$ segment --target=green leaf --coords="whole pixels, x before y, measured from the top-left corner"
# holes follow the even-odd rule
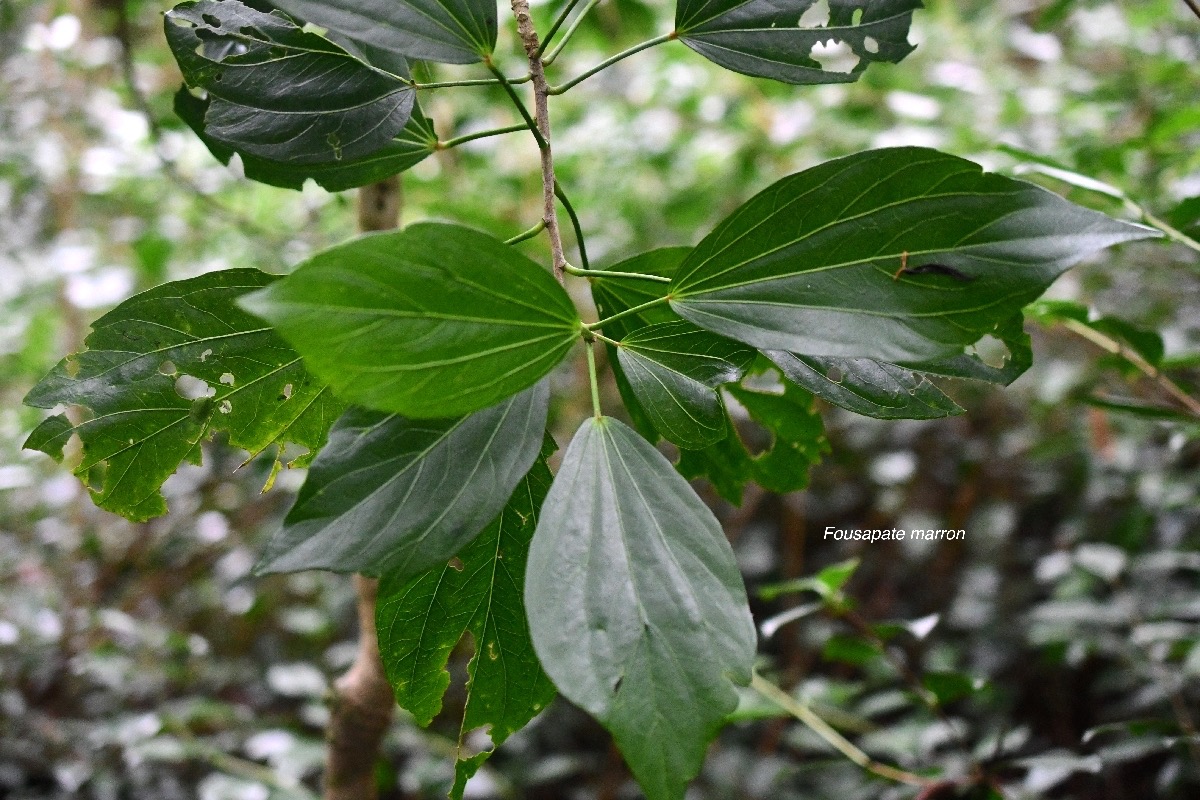
[[[811,19],[815,0],[679,0],[676,15],[676,29],[682,42],[711,61],[736,72],[796,84],[853,82],[871,62],[899,62],[916,48],[907,41],[914,10],[924,7],[921,0],[828,0],[828,19]],[[823,66],[812,51],[832,41],[849,48],[856,60],[851,67],[837,70]]]
[[[1005,323],[1046,289],[1065,269],[1096,250],[1121,242],[1160,235],[1152,230],[1079,207],[1039,187],[983,171],[972,162],[924,148],[897,148],[872,151],[834,160],[784,179],[746,203],[702,241],[683,262],[670,285],[671,305],[680,315],[705,328],[761,348],[813,355],[872,359],[921,368],[920,362],[951,358]]]
[[[834,661],[855,665],[864,665],[882,656],[880,649],[873,643],[859,636],[840,634],[829,637],[824,644],[822,650],[822,656],[825,660]]]
[[[266,159],[246,153],[239,153],[245,176],[249,179],[276,187],[300,190],[309,178],[328,191],[335,192],[370,184],[403,172],[421,161],[437,149],[437,137],[431,122],[423,115],[418,106],[414,105],[411,116],[398,136],[370,154],[359,158],[318,164],[302,164]],[[228,165],[236,149],[209,136],[204,129],[204,118],[212,99],[198,99],[185,88],[175,94],[174,111],[201,139],[214,157],[223,164]]]
[[[707,745],[738,702],[732,683],[749,683],[757,640],[740,575],[731,549],[714,516],[655,448],[619,421],[604,417],[585,421],[570,444],[543,508],[530,552],[525,595],[536,653],[561,692],[608,727],[649,800],[682,800],[687,781],[698,773]]]
[[[908,366],[922,372],[947,377],[980,380],[1007,386],[1027,371],[1033,360],[1032,343],[1029,335],[1024,329],[1024,320],[1019,312],[1000,322],[989,334],[965,352],[954,356],[913,363]],[[984,359],[981,354],[993,340],[1006,349],[998,358]]]
[[[64,359],[25,397],[25,404],[48,409],[60,404],[85,406],[89,416],[68,431],[66,417],[51,417],[36,430],[25,445],[61,458],[63,443],[71,432],[79,433],[84,455],[74,474],[90,478],[93,499],[98,506],[138,521],[167,513],[159,488],[182,462],[199,463],[201,442],[217,431],[228,431],[230,443],[255,455],[270,446],[294,442],[316,453],[342,406],[305,368],[298,354],[268,327],[236,306],[237,298],[270,284],[278,278],[252,269],[234,269],[165,284],[131,298],[97,320],[85,342],[88,349]]]
[[[341,397],[363,406],[419,418],[445,418],[487,407],[535,383],[559,362],[579,337],[581,322],[569,296],[545,269],[487,234],[451,224],[421,223],[401,231],[365,235],[316,255],[283,280],[243,301],[243,306],[269,321],[298,348],[313,371],[325,377]]]
[[[806,488],[810,470],[828,450],[820,415],[814,407],[812,395],[792,385],[786,385],[783,395],[753,391],[739,386],[731,386],[726,389],[738,400],[750,415],[771,433],[773,441],[771,448],[752,458],[752,477],[762,487],[778,494]]]
[[[825,400],[853,412],[881,419],[934,419],[960,414],[964,411],[923,375],[895,365],[868,359],[833,358],[797,355],[780,351],[766,351],[765,354],[786,378]]]
[[[179,4],[165,15],[166,38],[189,86],[207,91],[210,102],[203,121],[207,136],[245,153],[278,162],[317,164],[359,159],[386,146],[408,122],[415,98],[411,85],[399,77],[369,66],[326,38],[304,31],[281,13],[261,13],[235,0],[198,0]]]
[[[456,644],[469,632],[476,648],[468,668],[467,700],[460,731],[456,778],[451,797],[461,798],[465,783],[491,753],[490,749],[469,758],[462,751],[468,733],[487,725],[494,748],[527,723],[554,698],[555,688],[538,663],[531,640],[523,599],[526,559],[541,505],[551,482],[551,473],[541,457],[516,488],[500,515],[449,564],[440,564],[415,577],[386,574],[380,584],[376,617],[383,663],[399,704],[413,714],[420,725],[427,726],[442,708],[442,698],[451,680],[445,666]]]
[[[727,436],[726,413],[715,387],[740,380],[756,355],[753,349],[703,330],[685,321],[680,320],[642,327],[625,336],[617,349],[619,362],[633,392],[656,430],[669,440],[684,448],[701,449]]]
[[[1030,305],[1027,310],[1039,322],[1048,325],[1060,322],[1076,322],[1124,345],[1154,367],[1160,367],[1165,353],[1162,337],[1156,332],[1148,330],[1116,317],[1095,315],[1086,305],[1069,301],[1041,300]]]
[[[922,677],[922,685],[936,697],[939,705],[945,705],[973,694],[984,686],[984,682],[961,673],[947,671],[926,673]]]
[[[331,430],[329,443],[315,461],[283,526],[269,544],[258,568],[259,573],[320,569],[378,575],[387,572],[397,579],[410,577],[450,558],[477,535],[502,510],[521,477],[529,470],[541,447],[547,416],[549,389],[543,382],[488,409],[455,419],[419,420],[352,407]]]
[[[340,33],[357,42],[420,60],[462,64],[480,62],[494,51],[497,35],[497,4],[489,0],[276,0],[275,5],[304,20]]]

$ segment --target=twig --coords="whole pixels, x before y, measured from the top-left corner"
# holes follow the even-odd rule
[[[589,0],[588,4],[583,8],[573,21],[558,44],[542,61],[544,66],[550,66],[556,59],[567,43],[573,36],[583,20],[587,15],[601,0]],[[554,29],[548,34],[546,42],[539,50],[539,57],[553,35]]]
[[[493,129],[484,130],[452,138],[438,143],[437,149],[442,150],[453,148],[465,143],[483,138],[491,137],[521,131],[528,129],[528,125],[524,123]]]
[[[553,39],[559,29],[580,0],[569,0],[562,10],[556,18],[542,40],[537,52],[540,57],[543,52]]]
[[[562,84],[548,88],[548,93],[554,95],[562,94],[593,75],[626,58],[647,49],[678,38],[678,32],[672,32],[638,44],[609,58]]]
[[[1199,19],[1200,17],[1200,5],[1197,4],[1196,0],[1183,0],[1186,4]]]
[[[591,270],[586,250],[586,246],[580,221],[569,199],[556,179],[554,189],[557,197],[562,203],[570,219],[576,239],[582,265],[584,270]]]

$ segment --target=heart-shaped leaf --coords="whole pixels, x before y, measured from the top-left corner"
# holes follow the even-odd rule
[[[207,91],[210,102],[203,121],[206,135],[239,151],[280,163],[313,164],[356,160],[386,146],[409,121],[415,94],[409,82],[364,63],[330,40],[302,29],[280,13],[261,13],[235,0],[196,0],[179,4],[165,15],[166,38],[189,86]]]
[[[276,0],[275,5],[304,20],[340,33],[355,41],[420,60],[462,64],[480,62],[494,51],[497,34],[497,4],[491,0]]]
[[[687,781],[698,772],[707,745],[738,702],[732,683],[746,684],[751,676],[756,639],[741,577],[730,547],[716,519],[660,453],[628,427],[610,418],[587,419],[573,438],[545,502],[530,551],[525,595],[535,649],[544,667],[564,695],[596,717],[610,730],[649,800],[682,800]]]
[[[451,681],[446,662],[459,641],[469,632],[476,649],[468,668],[467,699],[459,736],[459,756],[451,798],[461,798],[465,784],[497,746],[527,723],[555,697],[555,688],[540,666],[531,641],[523,597],[526,561],[538,514],[552,479],[544,460],[539,458],[517,487],[501,514],[449,564],[440,565],[407,580],[388,574],[380,582],[376,619],[383,662],[398,703],[426,727],[442,707],[442,698]],[[467,734],[486,725],[493,747],[470,757],[463,752]]]
[[[813,18],[821,10],[814,0],[678,0],[675,26],[680,39],[695,51],[723,67],[744,74],[770,78],[794,84],[812,84],[854,81],[873,62],[899,62],[915,48],[907,40],[914,10],[924,7],[921,0],[828,0],[827,18]],[[844,48],[853,60],[843,66],[824,66],[819,59],[832,51],[831,43]]]
[[[1159,235],[1152,229],[1116,220],[1073,204],[1037,186],[983,171],[972,162],[924,148],[896,148],[865,152],[825,163],[780,181],[749,201],[700,242],[680,267],[670,286],[671,305],[680,315],[707,329],[761,348],[814,355],[873,359],[900,364],[952,358],[1006,322],[1045,290],[1058,275],[1087,255],[1112,244]]]
[[[582,323],[569,296],[548,271],[491,236],[461,226],[423,222],[400,231],[366,235],[316,255],[269,289],[246,298],[243,306],[271,322],[301,352],[310,368],[327,379],[341,397],[364,406],[420,418],[444,418],[487,407],[535,383],[561,360],[578,339]]]
[[[409,577],[451,558],[498,514],[541,450],[548,408],[548,389],[544,382],[487,409],[456,419],[419,420],[358,408],[348,410],[330,432],[330,442],[314,462],[281,531],[270,541],[258,569],[260,573],[320,569],[376,575],[389,571],[395,580]]]
[[[719,385],[739,381],[755,357],[754,349],[704,330],[682,320],[639,328],[623,338],[617,348],[621,369],[635,395],[657,431],[667,439],[684,448],[699,449],[717,442],[727,434],[724,409],[716,389]]]
[[[278,278],[252,269],[234,269],[164,284],[127,300],[95,322],[84,351],[64,359],[28,393],[24,403],[41,408],[73,404],[85,407],[89,415],[76,427],[59,414],[40,425],[25,445],[61,459],[63,447],[71,433],[79,433],[84,456],[74,472],[89,483],[95,504],[136,521],[167,513],[159,488],[182,462],[199,463],[201,443],[216,431],[228,431],[230,443],[255,455],[270,446],[292,442],[308,448],[314,456],[343,406],[305,367],[297,353],[268,327],[236,306],[235,299],[270,284]]]

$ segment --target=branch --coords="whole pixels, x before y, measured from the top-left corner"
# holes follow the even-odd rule
[[[528,0],[511,0],[511,6],[518,23],[518,31],[529,62],[535,100],[536,129],[541,155],[543,191],[543,219],[550,240],[553,272],[560,283],[564,281],[564,272],[566,264],[555,200],[555,176],[550,142],[551,136],[548,108],[549,89],[540,55],[540,46],[530,13]]]
[[[1196,0],[1183,0],[1187,5],[1198,18],[1200,18],[1200,4],[1197,4]]]

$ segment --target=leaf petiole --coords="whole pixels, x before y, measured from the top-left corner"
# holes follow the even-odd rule
[[[546,225],[544,220],[540,220],[537,224],[525,231],[515,236],[504,241],[505,245],[512,245],[532,238],[545,229]]]
[[[599,394],[599,386],[594,349],[591,342],[585,342],[588,364],[591,393],[594,415],[598,419],[602,417],[602,413]]]
[[[583,269],[572,266],[568,264],[563,271],[576,276],[594,278],[617,278],[640,279],[663,283],[670,283],[671,279],[667,277],[642,273],[637,273],[616,271]]]
[[[598,328],[602,328],[606,324],[627,316],[639,313],[645,310],[662,304],[670,300],[670,296],[663,296],[619,312],[596,322],[582,325],[585,330],[590,332]],[[612,276],[615,273],[607,273]]]
[[[541,44],[537,50],[534,57],[540,58],[559,29],[576,6],[580,0],[570,0],[559,14],[542,40]]]
[[[531,80],[531,76],[527,74],[521,78],[500,80],[496,78],[470,79],[438,82],[420,83],[398,76],[400,80],[406,83],[413,89],[418,91],[432,89],[460,87],[491,86],[507,83],[514,85],[526,83]]]
[[[555,60],[572,37],[587,14],[598,4],[601,0],[589,0],[588,4],[584,7],[572,22],[555,48],[542,61],[544,66],[550,66]],[[539,57],[548,44],[556,30],[576,2],[572,2],[560,19],[550,31],[538,52]]]
[[[593,75],[630,56],[647,49],[678,38],[678,32],[672,32],[638,44],[611,57],[562,84],[548,87],[548,94],[553,95],[562,94]]]
[[[512,84],[494,64],[488,60],[487,67],[491,70],[510,98],[525,121],[528,128],[532,133],[537,142],[540,149],[544,151],[548,149],[548,143],[539,129],[537,124],[522,101],[513,88]]]
[[[584,270],[589,270],[590,266],[587,254],[586,247],[581,225],[577,215],[569,199],[561,187],[557,180],[554,180],[554,190],[556,197],[560,200],[570,219],[576,238],[581,261]]]
[[[449,149],[474,140],[500,135],[527,130],[528,126],[523,123],[504,127],[479,131],[453,138],[437,144],[436,149],[441,150]]]

